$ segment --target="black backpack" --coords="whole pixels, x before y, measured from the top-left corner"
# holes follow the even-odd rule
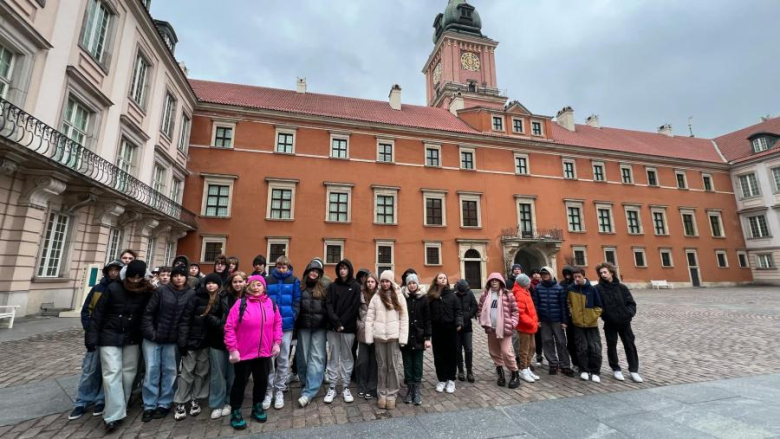
[[[242,323],[243,316],[245,312],[247,305],[247,296],[243,294],[240,300],[241,300],[239,307],[239,315],[238,324]],[[277,306],[275,302],[270,297],[268,298],[272,301],[274,314],[276,312],[277,308]]]

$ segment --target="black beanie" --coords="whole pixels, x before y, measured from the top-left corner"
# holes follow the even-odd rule
[[[455,286],[457,291],[463,293],[467,292],[470,288],[468,282],[464,279],[460,279],[456,284]]]
[[[146,274],[147,266],[145,262],[141,260],[136,259],[129,263],[127,267],[126,274],[126,278],[139,277],[144,277]]]
[[[204,278],[204,282],[203,284],[204,286],[209,283],[213,283],[217,285],[221,288],[223,286],[223,282],[221,277],[219,274],[215,273],[211,273]]]
[[[184,276],[186,279],[188,276],[188,269],[186,266],[182,265],[177,265],[179,266],[174,267],[171,272],[171,278],[174,276],[179,275]]]

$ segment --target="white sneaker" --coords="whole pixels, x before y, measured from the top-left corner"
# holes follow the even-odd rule
[[[521,378],[525,381],[531,383],[535,382],[535,380],[531,374],[529,369],[523,369],[521,372]]]
[[[543,365],[543,361],[542,357],[538,357],[537,355],[535,362],[535,365],[538,366],[539,366]]]
[[[308,405],[309,403],[309,398],[305,397],[306,396],[301,396],[298,400],[298,402],[301,408],[302,408]]]
[[[451,394],[455,392],[456,389],[454,381],[447,381],[446,386],[446,392]]]
[[[213,421],[222,417],[222,409],[218,408],[213,410],[212,411],[210,417]]]
[[[586,372],[582,372],[580,375],[580,377],[581,379],[586,381],[589,380],[589,374]]]
[[[643,382],[643,378],[637,373],[635,372],[631,372],[630,374],[633,381],[638,383],[642,383]]]
[[[591,376],[591,380],[596,383],[600,383],[601,382],[600,377],[599,375],[593,374]]]
[[[354,402],[354,398],[351,393],[349,389],[344,389],[342,393],[343,398],[345,403],[350,403]]]
[[[337,393],[336,392],[335,388],[329,388],[324,398],[324,403],[328,404],[332,403],[335,398]]]
[[[274,408],[278,410],[278,409],[282,409],[284,406],[284,395],[282,391],[277,391],[274,403]]]
[[[445,388],[447,384],[446,382],[439,382],[436,387],[436,391],[440,393],[444,392]]]
[[[621,381],[625,381],[625,379],[622,373],[623,372],[619,370],[617,371],[613,371],[613,375],[616,380]]]
[[[536,381],[540,380],[540,376],[536,375],[529,367],[528,369],[529,373]]]
[[[288,378],[287,383],[292,383],[300,381],[298,374],[292,373],[291,373]]]
[[[228,416],[231,414],[232,408],[229,404],[226,404],[221,410],[221,416],[224,417]]]
[[[262,403],[262,406],[264,410],[268,410],[270,408],[273,398],[273,393],[266,393],[266,395]]]

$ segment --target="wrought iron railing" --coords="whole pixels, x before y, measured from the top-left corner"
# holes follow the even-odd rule
[[[563,230],[557,228],[525,230],[519,226],[514,228],[508,228],[502,229],[502,238],[536,240],[563,241]]]
[[[5,138],[27,149],[35,152],[58,165],[63,166],[84,176],[90,178],[93,182],[126,195],[170,217],[183,221],[193,226],[195,216],[180,205],[129,174],[110,162],[69,138],[63,133],[48,125],[0,97],[0,136]]]

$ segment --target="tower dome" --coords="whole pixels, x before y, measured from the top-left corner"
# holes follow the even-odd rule
[[[481,29],[482,25],[480,17],[474,6],[468,4],[466,0],[449,0],[444,12],[437,15],[434,22],[433,26],[435,30],[432,42],[436,43],[444,31],[454,31],[460,33],[469,34],[482,37]]]

